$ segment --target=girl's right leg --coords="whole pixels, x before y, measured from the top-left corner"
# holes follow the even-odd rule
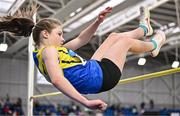
[[[130,38],[122,38],[120,39],[115,43],[106,51],[102,57],[103,58],[107,58],[109,59],[117,65],[122,72],[124,65],[126,58],[127,52],[129,51],[137,53],[150,52],[151,50],[153,54],[154,52],[156,56],[159,52],[160,47],[162,46],[165,40],[165,35],[163,31],[159,32],[153,37],[153,41],[151,42],[146,42]]]

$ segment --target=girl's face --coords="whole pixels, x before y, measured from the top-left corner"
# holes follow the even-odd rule
[[[62,31],[61,26],[57,26],[56,28],[52,29],[51,33],[48,34],[48,38],[50,42],[50,44],[58,46],[62,46],[63,45],[65,40],[64,40],[63,36],[63,32]]]

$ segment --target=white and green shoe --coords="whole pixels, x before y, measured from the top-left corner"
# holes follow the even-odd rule
[[[151,41],[154,45],[155,49],[154,47],[154,50],[152,50],[151,55],[152,57],[156,57],[159,53],[160,49],[165,42],[166,41],[166,37],[164,32],[160,30],[159,29],[156,33],[156,37],[155,35],[151,40]]]
[[[140,7],[140,20],[139,27],[141,27],[144,31],[144,36],[151,36],[153,33],[153,28],[151,27],[150,20],[150,10],[149,12],[148,8],[144,7]]]

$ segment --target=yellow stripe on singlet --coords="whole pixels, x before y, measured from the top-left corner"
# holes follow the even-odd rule
[[[81,58],[81,57],[71,50],[63,47],[58,47],[52,46],[55,47],[58,52],[59,58],[59,66],[63,69],[69,68],[80,64],[83,64],[85,60]],[[46,67],[43,60],[42,56],[42,52],[46,47],[43,48],[38,50],[34,50],[33,53],[36,53],[36,56],[35,56],[38,61],[38,65],[37,65],[41,73],[44,75],[44,74],[47,75],[47,72]]]

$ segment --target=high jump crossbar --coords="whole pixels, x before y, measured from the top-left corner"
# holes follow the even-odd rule
[[[125,79],[120,80],[118,84],[126,84],[135,82],[148,79],[152,78],[156,78],[167,75],[175,73],[179,73],[180,72],[180,68],[173,68],[175,69],[170,69],[162,71],[151,73],[143,75],[133,77]],[[32,96],[31,99],[39,98],[49,96],[53,96],[58,95],[63,93],[59,92],[51,92],[53,93],[49,93],[37,95]]]

